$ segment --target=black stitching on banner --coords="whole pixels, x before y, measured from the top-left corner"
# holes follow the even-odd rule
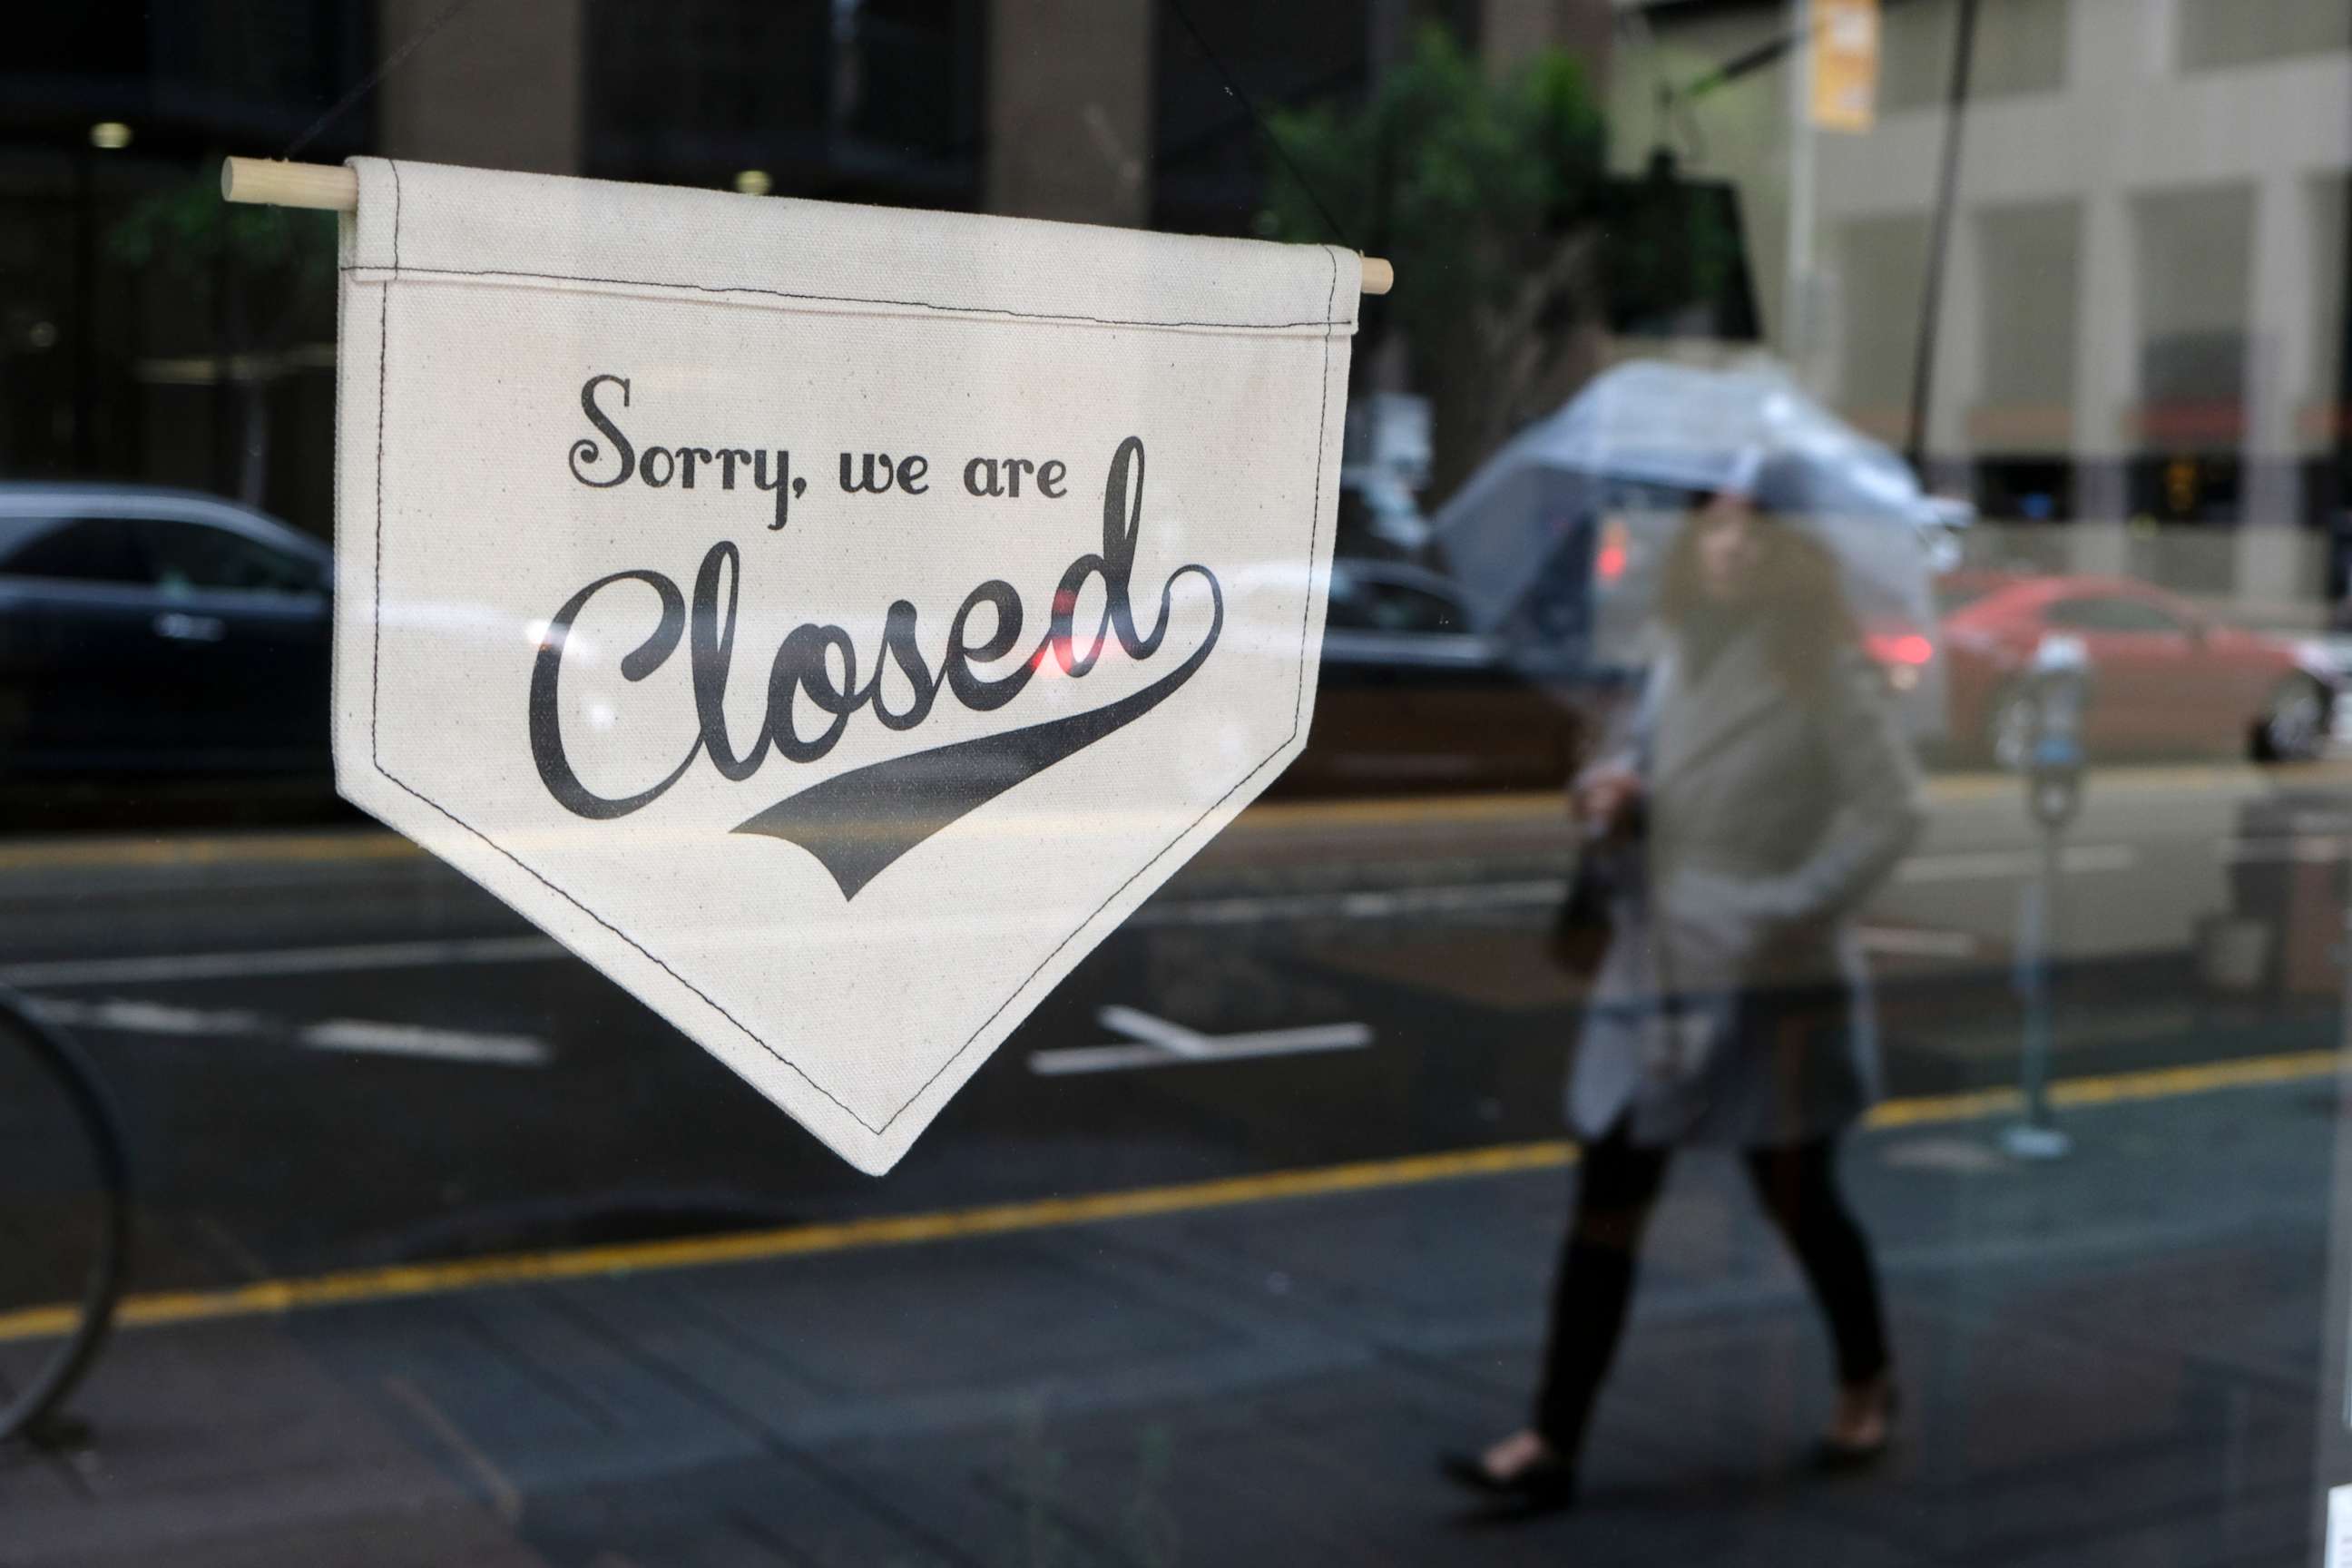
[[[371,703],[370,724],[371,761],[381,773],[379,735],[383,561],[383,436],[385,421],[386,374],[388,364],[388,318],[391,286],[387,280],[380,301],[378,402],[375,474],[376,523],[374,533],[374,613],[372,632],[373,646],[371,671]],[[398,274],[401,207],[401,189],[396,163],[387,163],[394,184],[393,275]],[[354,253],[360,248],[355,238]]]
[[[1323,338],[1321,401],[1319,405],[1315,510],[1310,514],[1309,570],[1307,602],[1302,608],[1298,688],[1295,697],[1293,728],[1285,740],[1201,813],[1083,918],[1076,928],[1051,950],[1009,995],[890,1118],[891,1122],[975,1045],[976,1041],[1047,966],[1097,916],[1237,792],[1278,758],[1297,736],[1305,685],[1309,677],[1305,663],[1307,622],[1312,607],[1311,574],[1319,538],[1319,485],[1323,468],[1328,397],[1329,334]],[[1326,247],[1332,259],[1333,278],[1329,300],[1336,300],[1337,253]]]
[[[1078,313],[1029,312],[1002,307],[948,305],[924,300],[797,292],[753,286],[712,285],[505,269],[467,269],[418,266],[402,268],[395,258],[392,271],[414,277],[508,279],[531,282],[578,282],[621,288],[676,289],[718,295],[751,294],[794,301],[840,303],[890,309],[919,310],[950,314],[1134,328],[1236,330],[1270,331],[1320,327],[1328,331],[1335,321],[1328,307],[1325,318],[1268,322],[1106,318]],[[342,270],[382,270],[352,263]]]
[[[1318,414],[1318,438],[1316,486],[1317,506],[1310,517],[1309,566],[1310,581],[1302,616],[1298,691],[1295,698],[1293,728],[1285,740],[1202,812],[1081,920],[1076,928],[1051,950],[1018,985],[888,1120],[891,1123],[965,1054],[1003,1013],[1068,945],[1097,916],[1180,843],[1182,839],[1281,754],[1297,736],[1305,683],[1308,677],[1305,663],[1307,624],[1312,603],[1311,570],[1319,536],[1319,485],[1322,469],[1328,395],[1329,335],[1323,339],[1323,394]],[[1337,256],[1327,247],[1327,253],[1332,256],[1333,279],[1330,299],[1336,300]]]
[[[866,1120],[698,986],[583,902],[432,797],[393,773],[381,763],[378,741],[383,588],[384,379],[388,354],[388,310],[392,282],[404,275],[444,274],[446,268],[403,268],[399,259],[401,212],[397,163],[385,161],[394,182],[393,258],[380,310],[374,598],[374,667],[371,673],[370,763],[379,775],[444,816],[604,929],[673,979],[870,1134],[879,1138],[971,1049],[996,1020],[1097,916],[1244,786],[1270,766],[1298,736],[1307,670],[1306,647],[1312,600],[1311,572],[1319,542],[1320,486],[1327,447],[1330,329],[1334,325],[1339,252],[1326,246],[1332,273],[1325,317],[1320,322],[1260,323],[1120,321],[1081,316],[1047,316],[1012,311],[974,310],[971,313],[1116,326],[1323,327],[1317,460],[1308,558],[1310,575],[1302,617],[1293,727],[1283,742],[1183,827],[1079,921],[945,1060],[879,1126]],[[705,293],[761,292],[795,299],[859,304],[902,304],[945,310],[958,308],[758,289],[705,289]],[[662,284],[650,287],[689,288],[696,286]],[[610,279],[570,279],[578,281],[626,282]]]

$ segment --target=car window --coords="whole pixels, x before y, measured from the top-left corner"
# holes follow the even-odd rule
[[[294,594],[312,591],[319,586],[319,574],[310,560],[232,531],[204,522],[173,520],[149,520],[141,528],[152,581],[166,592],[233,591]]]
[[[0,574],[79,583],[135,584],[148,581],[131,522],[110,516],[32,520],[0,523]]]
[[[1409,584],[1335,575],[1327,619],[1331,629],[1413,635],[1455,632],[1466,629],[1465,618],[1454,600],[1440,593]]]
[[[1940,579],[1935,584],[1934,594],[1937,607],[1942,614],[1950,615],[1979,601],[2002,584],[1996,581]]]
[[[2184,628],[2178,619],[2157,605],[2136,599],[2086,597],[2056,601],[2044,616],[2050,626],[2071,630],[2108,633],[2178,633]]]

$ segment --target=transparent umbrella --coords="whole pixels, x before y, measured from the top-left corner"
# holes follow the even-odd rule
[[[1665,540],[1695,500],[1738,484],[1764,454],[1795,458],[1801,496],[1794,511],[1838,555],[1857,614],[1892,637],[1934,637],[1930,578],[1958,554],[1951,531],[1968,519],[1965,506],[1927,496],[1907,466],[1890,449],[1842,422],[1770,365],[1725,369],[1638,360],[1605,371],[1559,410],[1520,431],[1462,486],[1433,520],[1438,546],[1487,624],[1534,658],[1601,671],[1633,658],[1637,629],[1650,614]]]

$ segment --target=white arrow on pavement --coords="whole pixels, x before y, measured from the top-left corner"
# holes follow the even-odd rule
[[[1028,1058],[1031,1072],[1043,1076],[1060,1076],[1357,1048],[1370,1045],[1374,1031],[1366,1024],[1355,1022],[1217,1036],[1205,1035],[1130,1007],[1111,1005],[1097,1011],[1097,1021],[1105,1027],[1129,1037],[1127,1043],[1036,1051]]]

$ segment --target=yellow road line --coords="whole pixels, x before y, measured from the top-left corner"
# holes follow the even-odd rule
[[[1139,1189],[731,1234],[344,1271],[295,1279],[267,1279],[217,1290],[161,1292],[125,1298],[117,1322],[140,1327],[288,1312],[310,1308],[443,1293],[491,1286],[626,1274],[891,1246],[902,1246],[1207,1209],[1286,1198],[1410,1185],[1439,1180],[1565,1165],[1574,1155],[1567,1141],[1549,1141]],[[0,1342],[70,1332],[73,1309],[53,1305],[0,1315]]]
[[[407,838],[370,827],[329,833],[207,836],[150,836],[132,838],[49,839],[0,846],[0,872],[17,870],[195,867],[243,864],[369,861],[414,858],[424,852]]]
[[[2231,1089],[2280,1084],[2333,1077],[2337,1070],[2338,1054],[2331,1050],[2316,1050],[2058,1080],[2051,1085],[2049,1099],[2053,1108],[2068,1109],[2189,1096]],[[1878,1130],[1981,1119],[2020,1112],[2023,1105],[2021,1093],[2011,1087],[1885,1101],[1871,1110],[1864,1125]]]
[[[1259,801],[1245,808],[1233,825],[1234,829],[1284,830],[1432,825],[1449,826],[1486,823],[1565,820],[1565,789],[1361,799]]]
[[[1112,1192],[721,1235],[340,1271],[308,1278],[267,1279],[223,1289],[155,1292],[126,1297],[116,1321],[136,1328],[278,1315],[318,1308],[446,1294],[500,1286],[625,1275],[976,1237],[1214,1209],[1294,1198],[1392,1189],[1450,1180],[1565,1167],[1577,1158],[1572,1142],[1551,1140]],[[2059,1080],[2051,1089],[2051,1102],[2061,1109],[2107,1105],[2330,1078],[2338,1070],[2338,1053],[2320,1050]],[[2021,1100],[2014,1089],[1891,1100],[1874,1109],[1864,1124],[1878,1130],[1974,1121],[2017,1112]],[[58,1338],[72,1331],[77,1315],[70,1306],[45,1306],[0,1314],[0,1342]]]
[[[421,857],[422,847],[398,835],[370,827],[334,832],[157,836],[40,839],[0,846],[0,874],[14,871],[212,867],[228,865],[302,864],[390,860]],[[1233,826],[1236,832],[1365,828],[1419,825],[1454,826],[1564,820],[1560,793],[1544,791],[1393,799],[1263,802],[1247,808]]]
[[[2339,1053],[2333,1050],[2317,1050],[2060,1081],[2051,1087],[2052,1104],[2061,1109],[2193,1095],[2234,1088],[2264,1086],[2333,1077],[2338,1071]]]
[[[2337,760],[2288,764],[2256,764],[2252,763],[2191,762],[2139,764],[2096,769],[2089,777],[2087,787],[2093,797],[2226,793],[2225,797],[2268,795],[2280,788],[2338,784],[2346,780],[2346,764]],[[2018,775],[1994,770],[1930,774],[1925,784],[1930,804],[1954,804],[1989,799],[2023,798],[2023,785]]]

